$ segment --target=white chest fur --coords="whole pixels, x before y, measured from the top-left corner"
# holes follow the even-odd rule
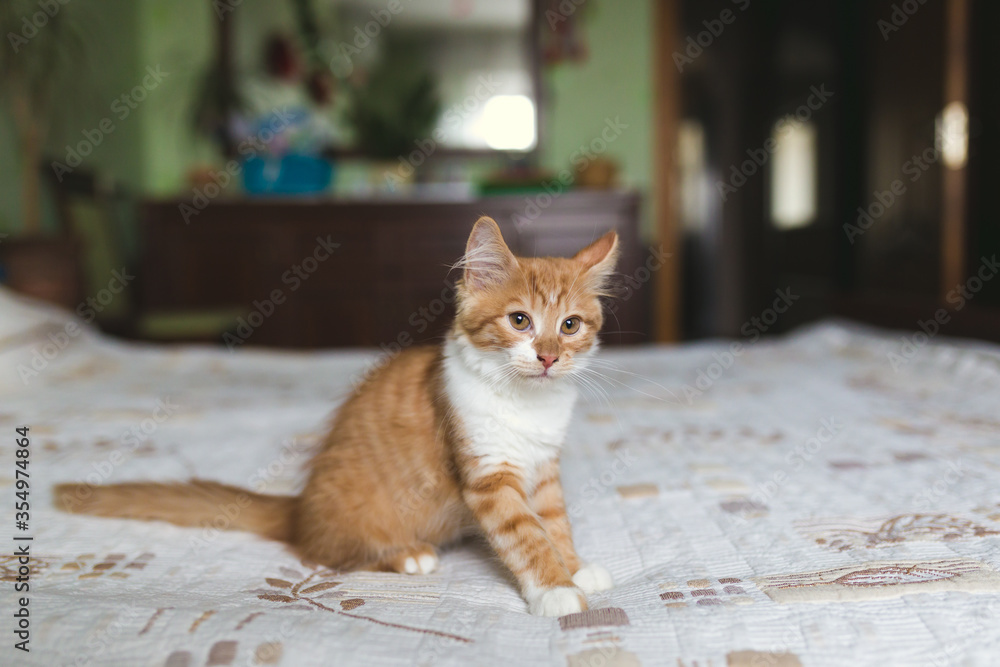
[[[482,367],[490,361],[475,358],[476,351],[462,348],[464,344],[451,340],[446,344],[444,370],[446,392],[467,437],[471,453],[487,465],[510,464],[523,469],[530,485],[538,466],[557,457],[562,445],[576,398],[576,389],[570,380],[564,378],[535,387],[514,382],[499,388],[484,376]]]

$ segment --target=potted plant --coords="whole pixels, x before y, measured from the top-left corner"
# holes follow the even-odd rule
[[[82,274],[79,242],[63,227],[55,234],[45,234],[42,225],[43,183],[43,157],[51,119],[51,105],[56,74],[68,59],[68,53],[81,44],[62,5],[51,15],[39,10],[37,3],[26,0],[0,0],[0,31],[9,43],[0,48],[0,109],[13,120],[17,141],[17,157],[20,162],[21,186],[21,217],[18,235],[4,240],[0,247],[0,258],[8,284],[17,291],[74,308],[81,296]]]
[[[348,87],[348,105],[345,118],[353,133],[356,144],[364,156],[377,160],[382,166],[377,180],[389,185],[411,179],[418,165],[408,164],[408,157],[419,148],[418,142],[430,139],[440,113],[441,105],[434,76],[421,65],[419,55],[406,44],[387,37],[383,45],[383,52],[371,68]]]

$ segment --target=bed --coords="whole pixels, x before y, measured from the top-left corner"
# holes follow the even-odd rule
[[[60,514],[51,508],[50,488],[62,481],[184,480],[195,475],[275,493],[294,493],[331,412],[378,357],[367,350],[307,353],[131,345],[105,338],[67,316],[0,291],[0,437],[3,520],[3,662],[41,665],[145,665],[169,667],[240,665],[549,665],[588,666],[996,665],[1000,647],[1000,348],[872,330],[842,322],[822,322],[777,339],[611,350],[601,352],[608,379],[601,393],[583,395],[563,458],[563,478],[580,554],[609,568],[618,585],[592,597],[590,611],[557,619],[534,617],[483,545],[471,541],[444,552],[440,571],[428,576],[333,572],[301,562],[281,544],[211,526],[201,529]],[[18,564],[8,545],[30,543],[30,654],[13,649]],[[30,519],[24,531],[14,524],[16,427],[30,426]]]

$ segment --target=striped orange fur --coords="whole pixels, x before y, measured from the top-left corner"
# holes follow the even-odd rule
[[[374,569],[414,574],[431,572],[438,567],[437,549],[471,533],[482,534],[515,578],[533,614],[560,615],[587,609],[586,595],[612,586],[610,575],[600,566],[583,564],[575,551],[560,482],[559,455],[576,396],[575,378],[586,366],[588,357],[596,350],[603,317],[600,303],[617,256],[617,236],[611,231],[571,258],[516,258],[508,249],[494,220],[482,217],[471,231],[457,297],[457,315],[449,337],[442,345],[407,349],[365,382],[337,411],[321,450],[312,462],[308,483],[297,497],[264,496],[202,479],[186,484],[127,483],[93,487],[81,483],[56,486],[55,504],[66,511],[103,516],[163,520],[186,526],[208,525],[235,502],[241,509],[228,527],[290,542],[302,557],[340,570]]]

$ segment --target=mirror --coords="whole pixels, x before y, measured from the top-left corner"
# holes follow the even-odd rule
[[[420,147],[426,152],[531,152],[538,144],[538,61],[534,26],[535,0],[289,0],[279,1],[244,0],[235,14],[235,78],[251,114],[266,115],[281,105],[301,107],[305,103],[314,113],[312,136],[319,136],[334,151],[389,160]]]
[[[400,2],[398,14],[390,14],[392,5],[379,0],[339,0],[345,22],[356,27],[354,37],[364,44],[363,36],[375,35],[366,53],[362,51],[362,62],[378,63],[379,58],[388,58],[395,43],[405,44],[412,56],[425,65],[436,83],[441,109],[433,131],[443,147],[455,149],[531,150],[537,143],[537,105],[531,33],[531,0],[480,1],[470,0],[424,0],[420,2]]]

